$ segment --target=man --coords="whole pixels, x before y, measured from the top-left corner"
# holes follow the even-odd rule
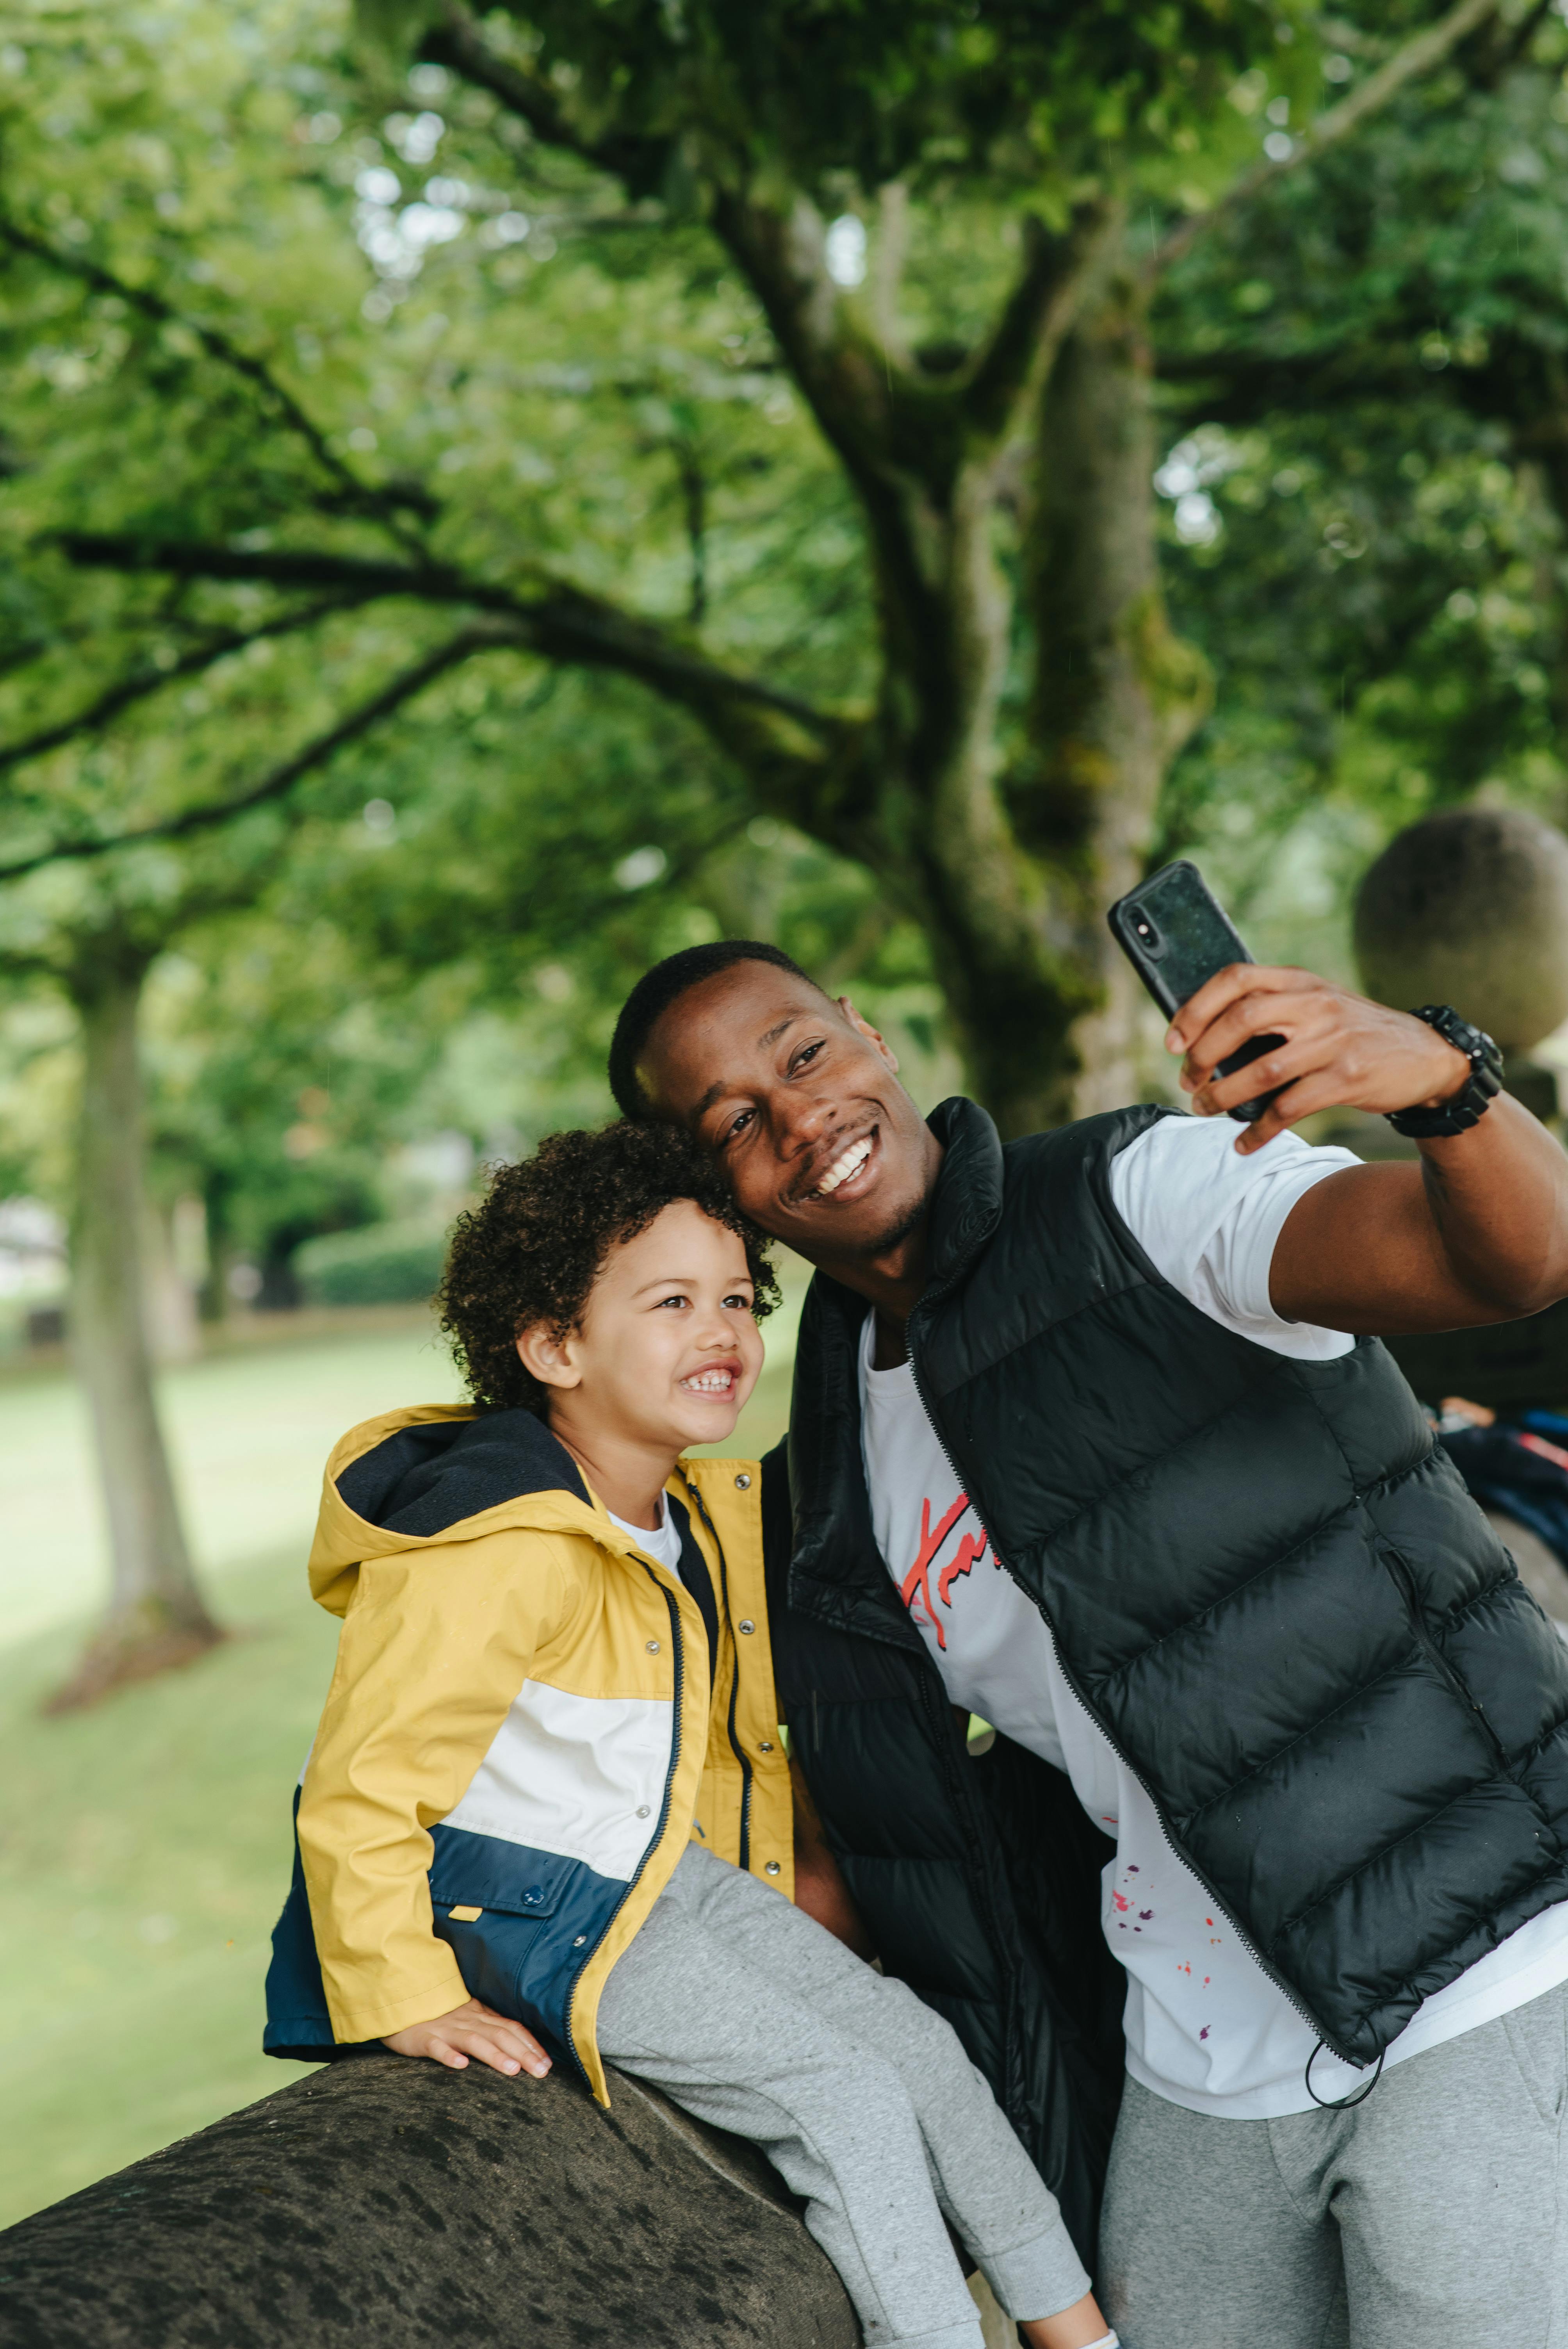
[[[923,1123],[880,1036],[772,948],[735,941],[676,956],[644,978],[624,1009],[610,1067],[622,1109],[682,1123],[717,1154],[747,1213],[819,1267],[801,1326],[789,1452],[794,1549],[779,1594],[774,1642],[793,1744],[849,1889],[884,1961],[955,2023],[1086,2242],[1126,2054],[1098,2264],[1107,2306],[1130,2349],[1544,2347],[1567,2337],[1568,1655],[1460,1485],[1374,1330],[1449,1328],[1526,1315],[1568,1291],[1568,1159],[1497,1081],[1483,1040],[1451,1019],[1398,1015],[1300,971],[1233,967],[1184,1006],[1170,1034],[1197,1118],[1133,1108],[1001,1147],[983,1111],[957,1099]],[[1331,1102],[1386,1112],[1423,1133],[1418,1169],[1307,1149],[1286,1128]],[[1212,1072],[1246,1038],[1272,1032],[1285,1041],[1229,1080]],[[1000,1731],[991,1753],[969,1762],[958,1722],[974,1712]],[[1274,1086],[1280,1098],[1250,1129],[1222,1112]]]

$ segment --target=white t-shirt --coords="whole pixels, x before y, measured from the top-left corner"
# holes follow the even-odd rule
[[[873,1526],[884,1559],[942,1676],[949,1698],[1067,1773],[1087,1813],[1118,1846],[1103,1874],[1102,1921],[1108,1941],[1129,1975],[1124,2021],[1129,2072],[1150,2090],[1191,2109],[1239,2118],[1272,2117],[1313,2108],[1304,2076],[1318,2036],[1263,1971],[1166,1840],[1152,1801],[1070,1690],[1038,1608],[996,1564],[921,1404],[911,1368],[872,1370],[875,1315],[868,1315],[861,1351],[862,1440]],[[1349,1334],[1280,1319],[1269,1300],[1269,1270],[1276,1237],[1293,1206],[1315,1182],[1357,1161],[1344,1150],[1310,1148],[1288,1133],[1243,1159],[1232,1121],[1171,1117],[1149,1130],[1114,1159],[1109,1184],[1117,1209],[1164,1278],[1212,1319],[1277,1352],[1321,1361],[1350,1350]],[[1387,2054],[1391,2065],[1507,2012],[1568,1979],[1568,1902],[1544,1911],[1425,2004]],[[1337,2099],[1365,2078],[1325,2049],[1311,2067],[1317,2097]]]
[[[612,1523],[634,1539],[640,1548],[680,1582],[681,1535],[665,1495],[660,1495],[661,1520],[657,1530],[636,1526],[607,1511]]]

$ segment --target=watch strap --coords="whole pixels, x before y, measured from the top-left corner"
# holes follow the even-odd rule
[[[1446,1138],[1467,1131],[1477,1123],[1501,1088],[1503,1055],[1491,1036],[1464,1020],[1451,1006],[1429,1005],[1415,1008],[1410,1015],[1429,1025],[1470,1061],[1470,1078],[1449,1101],[1433,1107],[1420,1106],[1385,1114],[1396,1131],[1413,1139]]]

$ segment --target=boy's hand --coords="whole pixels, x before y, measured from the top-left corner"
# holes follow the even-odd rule
[[[500,2073],[512,2076],[521,2069],[541,2079],[552,2069],[552,2058],[526,2029],[472,1998],[438,2018],[407,2027],[385,2038],[383,2044],[400,2055],[429,2057],[453,2069],[467,2068],[470,2055]]]

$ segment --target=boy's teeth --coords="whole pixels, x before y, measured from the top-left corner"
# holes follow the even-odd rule
[[[693,1375],[684,1381],[692,1390],[701,1392],[727,1392],[733,1383],[733,1374],[727,1370]]]
[[[862,1165],[869,1155],[872,1144],[869,1135],[851,1145],[831,1165],[816,1186],[818,1195],[829,1195]]]

